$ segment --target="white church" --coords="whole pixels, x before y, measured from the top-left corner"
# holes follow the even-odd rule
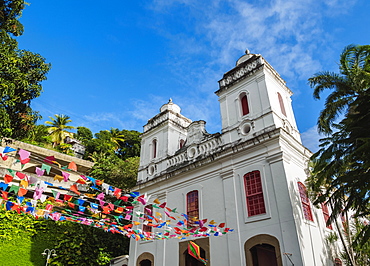
[[[141,157],[137,185],[134,189],[177,207],[178,211],[200,219],[207,218],[224,222],[235,231],[219,237],[212,237],[142,241],[131,240],[129,266],[185,266],[204,265],[189,255],[187,249],[189,239],[200,246],[201,256],[208,260],[207,266],[220,266],[237,265],[259,266],[304,265],[312,266],[329,265],[341,265],[340,261],[334,256],[332,251],[325,243],[325,238],[333,229],[325,224],[329,214],[327,208],[318,209],[314,208],[307,197],[304,181],[307,175],[305,169],[312,153],[302,145],[291,103],[291,91],[280,76],[262,56],[248,52],[240,58],[233,69],[224,74],[215,93],[219,98],[222,122],[222,133],[207,134],[204,121],[192,121],[181,114],[179,106],[170,101],[160,108],[160,113],[148,120],[142,136]],[[141,230],[157,230],[145,228]]]

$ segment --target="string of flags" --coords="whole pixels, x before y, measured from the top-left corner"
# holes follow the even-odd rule
[[[55,221],[69,221],[103,229],[108,232],[121,234],[136,240],[154,240],[174,238],[185,239],[189,237],[222,236],[234,230],[227,227],[225,223],[206,219],[199,219],[180,212],[175,208],[170,208],[166,202],[162,202],[157,199],[152,200],[150,195],[133,192],[126,193],[121,189],[89,176],[81,175],[75,180],[71,180],[71,173],[77,174],[77,166],[73,161],[66,166],[62,167],[53,156],[47,156],[40,167],[35,168],[35,176],[8,168],[6,173],[3,177],[4,181],[0,181],[0,206],[6,210],[29,214],[37,218],[51,219]],[[19,163],[24,165],[30,162],[31,153],[22,149],[18,149]],[[58,168],[62,173],[54,176],[53,183],[42,180],[45,174],[49,175],[51,168]],[[8,159],[9,154],[18,150],[8,147],[0,147],[0,156],[4,161]]]

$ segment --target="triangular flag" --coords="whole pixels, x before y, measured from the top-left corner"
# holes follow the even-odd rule
[[[21,186],[25,188],[29,187],[28,186],[28,180],[27,182],[24,178],[22,181],[21,179],[20,186]]]
[[[27,194],[28,190],[24,188],[19,188],[18,192],[18,196],[22,197],[23,196]]]
[[[40,169],[42,168],[36,167],[35,172],[37,175],[39,177],[44,175],[45,170]]]
[[[72,191],[78,195],[82,194],[78,191],[77,186],[76,184],[75,184],[71,186],[70,189]]]
[[[27,164],[30,160],[30,158],[27,158],[23,160],[20,160],[21,165],[23,165]]]
[[[14,151],[15,151],[17,150],[8,146],[6,146],[3,151],[2,153],[5,153],[3,154],[8,153]]]
[[[10,175],[14,177],[16,173],[16,171],[11,169],[7,169],[10,174]]]
[[[54,180],[58,180],[60,183],[63,179],[63,176],[57,175],[55,175],[54,178]]]
[[[19,186],[15,185],[11,185],[11,186],[8,192],[10,192],[8,193],[14,192],[14,194],[17,194],[19,189]]]
[[[67,169],[75,171],[77,171],[77,167],[76,163],[72,161],[73,162],[70,162]]]
[[[70,175],[71,174],[62,171],[62,175],[63,177],[65,182],[67,182]]]
[[[21,148],[18,152],[21,161],[26,159],[29,158],[29,157],[31,153],[22,149]]]
[[[16,175],[18,177],[21,179],[24,179],[26,176],[26,174],[19,172],[17,172]]]
[[[41,169],[46,171],[47,174],[50,174],[51,166],[44,164],[43,163]]]
[[[44,160],[44,162],[51,164],[53,163],[54,160],[55,162],[55,157],[53,156],[47,156]]]
[[[6,174],[4,177],[4,179],[5,183],[9,183],[13,180],[13,176]]]

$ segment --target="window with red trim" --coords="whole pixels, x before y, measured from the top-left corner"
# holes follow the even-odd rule
[[[195,190],[188,193],[187,194],[186,199],[187,197],[187,213],[189,220],[189,226],[193,226],[195,225],[193,220],[191,219],[194,218],[199,218],[199,203],[198,192],[199,191]]]
[[[243,116],[249,114],[249,108],[247,96],[244,92],[240,97],[240,99],[242,110],[242,114]]]
[[[281,111],[284,116],[286,116],[286,113],[284,104],[283,99],[280,93],[279,92],[277,93],[280,106]]]
[[[322,206],[322,210],[325,222],[327,228],[332,229],[333,229],[331,224],[329,224],[327,223],[329,219],[330,216],[328,207],[326,203],[322,203],[321,206]]]
[[[263,193],[262,184],[260,173],[260,171],[254,171],[247,173],[244,177],[245,188],[246,194],[246,198],[248,214],[248,217],[261,214],[265,214],[266,212]]]
[[[185,144],[185,140],[181,139],[180,138],[179,145],[180,150]]]
[[[144,207],[144,216],[146,220],[146,221],[151,222],[151,221],[147,215],[152,216],[152,213],[153,209],[152,205],[148,205]],[[152,232],[152,226],[150,226],[143,224],[143,232]]]
[[[310,202],[308,198],[306,187],[300,182],[298,182],[299,192],[301,200],[302,206],[303,211],[305,219],[312,221],[313,221],[313,217],[311,209]]]
[[[157,157],[157,141],[155,138],[152,142],[152,157],[153,159]]]

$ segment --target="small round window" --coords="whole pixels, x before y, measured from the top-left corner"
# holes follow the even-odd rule
[[[248,135],[250,133],[251,129],[251,125],[249,123],[245,123],[241,125],[240,128],[240,133],[243,135]]]

